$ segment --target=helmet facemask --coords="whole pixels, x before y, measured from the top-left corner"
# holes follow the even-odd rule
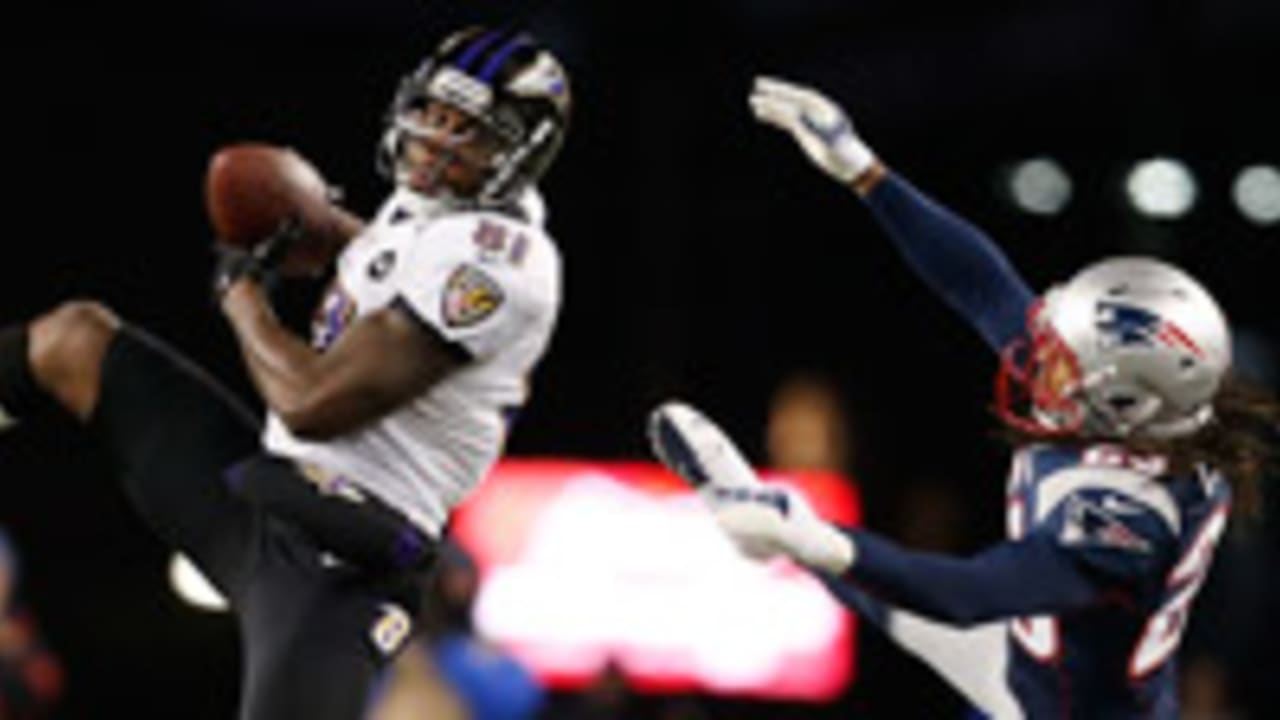
[[[1034,436],[1047,438],[1075,434],[1083,427],[1087,413],[1080,397],[1084,382],[1076,355],[1062,339],[1045,316],[1044,307],[1052,299],[1051,295],[1030,309],[1028,324],[1030,340],[1019,339],[1007,346],[1002,353],[995,391],[997,412],[1003,421],[1014,428]]]
[[[429,196],[460,202],[477,199],[492,179],[519,138],[519,129],[493,122],[490,115],[480,112],[477,106],[486,101],[488,88],[444,67],[439,71],[421,70],[403,84],[392,113],[384,142],[383,155],[388,173],[397,183]],[[458,88],[469,82],[481,98],[470,97]]]
[[[391,111],[379,156],[379,165],[385,175],[424,194],[461,205],[484,207],[512,206],[547,169],[563,141],[569,103],[567,79],[555,58],[526,35],[471,29],[446,40],[433,56],[402,82]],[[476,138],[442,134],[420,121],[426,111],[442,105],[469,119]],[[434,162],[426,169],[406,161],[406,147],[415,142],[430,146]],[[466,165],[479,178],[462,186],[442,181],[453,164]]]

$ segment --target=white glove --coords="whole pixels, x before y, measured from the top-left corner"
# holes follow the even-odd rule
[[[807,566],[821,569],[839,575],[854,563],[855,547],[852,540],[816,515],[806,500],[796,492],[777,486],[761,485],[758,490],[720,489],[702,495],[712,509],[718,524],[743,555],[758,560],[768,560],[781,554]]]
[[[659,407],[651,415],[649,425],[650,440],[656,455],[669,468],[697,490],[714,514],[719,525],[744,555],[759,561],[784,555],[802,564],[840,574],[852,565],[855,552],[852,540],[818,517],[799,494],[778,486],[764,484],[729,438],[710,420],[688,405],[671,401]]]
[[[850,122],[841,107],[817,91],[774,78],[757,77],[749,101],[754,114],[759,121],[789,132],[813,162],[822,170],[844,183],[851,183],[877,164],[877,158],[870,148],[856,135]]]

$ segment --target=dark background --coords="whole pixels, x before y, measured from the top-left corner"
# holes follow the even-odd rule
[[[862,482],[871,524],[892,535],[900,495],[918,477],[942,478],[960,488],[967,515],[961,552],[1000,537],[1004,452],[989,436],[988,399],[993,364],[978,339],[918,283],[852,196],[813,170],[784,136],[753,124],[744,100],[753,75],[767,72],[813,84],[845,103],[861,132],[890,164],[996,237],[1037,288],[1104,254],[1144,251],[1177,261],[1206,281],[1237,326],[1279,339],[1280,228],[1249,225],[1231,204],[1230,185],[1240,166],[1280,160],[1280,14],[1271,0],[938,3],[921,0],[712,0],[624,3],[563,0],[534,15],[529,26],[557,50],[573,76],[576,110],[568,145],[544,189],[566,261],[566,304],[554,345],[536,377],[536,394],[512,442],[513,453],[641,458],[643,416],[655,402],[677,394],[705,407],[760,460],[768,395],[782,377],[801,368],[825,373],[839,383],[856,431],[854,470]],[[160,8],[128,3],[86,8],[46,5],[9,26],[16,35],[6,70],[8,261],[0,267],[0,314],[9,323],[70,297],[94,296],[184,348],[249,398],[231,337],[207,298],[209,232],[200,201],[206,158],[221,144],[245,138],[291,144],[345,189],[351,207],[367,215],[387,190],[373,171],[374,146],[395,84],[444,33],[473,22],[500,23],[529,8],[517,2],[231,0]],[[168,552],[148,536],[74,428],[0,438],[0,519],[25,552],[23,590],[71,673],[64,717],[229,717],[237,680],[234,631],[224,618],[194,614],[170,595],[163,575]],[[839,705],[812,716],[954,717],[959,707],[940,683],[866,632],[860,685]],[[1183,220],[1159,222],[1138,218],[1124,203],[1120,182],[1132,161],[1156,154],[1180,156],[1198,175],[1200,202]],[[1046,220],[1019,213],[1004,197],[1000,174],[1013,160],[1050,153],[1072,174],[1076,196],[1063,215]],[[732,706],[731,716],[810,716],[807,708]],[[285,311],[300,319],[317,286],[288,288]],[[1228,601],[1201,611],[1211,624],[1233,615]],[[1233,676],[1241,698],[1256,692],[1248,676]]]

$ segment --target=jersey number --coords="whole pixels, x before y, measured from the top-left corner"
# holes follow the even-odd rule
[[[1085,465],[1123,469],[1129,469],[1148,476],[1157,476],[1163,474],[1167,468],[1167,462],[1160,456],[1147,456],[1133,453],[1121,447],[1106,445],[1100,445],[1089,448],[1083,455],[1081,462]]]
[[[1214,511],[1201,527],[1196,537],[1167,578],[1166,585],[1174,594],[1149,620],[1132,654],[1129,665],[1130,676],[1134,678],[1144,676],[1165,663],[1179,645],[1195,596],[1204,583],[1217,545],[1227,525],[1227,508],[1223,507]]]
[[[1042,662],[1048,662],[1055,659],[1059,650],[1059,630],[1057,620],[1051,616],[1036,616],[1027,618],[1014,618],[1010,624],[1010,631],[1017,642],[1033,657]],[[1026,532],[1026,511],[1024,502],[1018,498],[1010,501],[1008,507],[1007,524],[1010,537],[1015,540],[1020,539]],[[1024,469],[1015,464],[1015,478],[1019,469]]]
[[[528,237],[522,233],[511,233],[505,226],[482,219],[471,238],[479,250],[480,258],[483,262],[505,262],[517,267],[522,265],[528,252],[529,244]]]

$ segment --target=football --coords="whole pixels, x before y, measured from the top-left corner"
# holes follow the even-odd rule
[[[292,149],[260,143],[240,143],[221,148],[211,157],[206,175],[205,196],[208,215],[217,241],[241,248],[250,248],[277,230],[292,216],[301,223],[301,238],[289,249],[281,268],[286,274],[312,275],[322,272],[339,249],[358,229],[359,221],[332,202],[329,185],[313,165]]]

